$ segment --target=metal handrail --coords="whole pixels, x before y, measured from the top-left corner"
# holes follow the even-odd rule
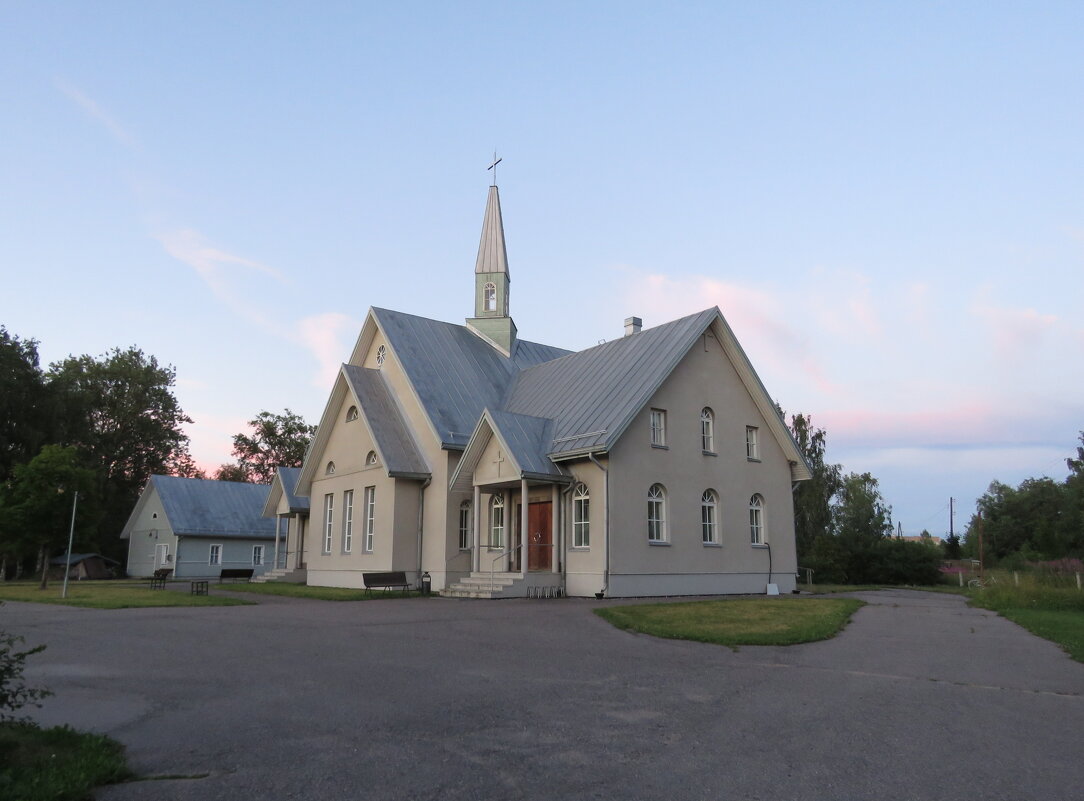
[[[493,582],[494,567],[496,562],[502,558],[518,551],[523,547],[523,543],[520,543],[513,548],[507,549],[499,554],[491,560],[490,582],[491,586]]]

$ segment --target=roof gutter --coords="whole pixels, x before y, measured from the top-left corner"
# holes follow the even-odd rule
[[[610,542],[609,519],[609,501],[608,470],[595,456],[593,452],[588,452],[586,457],[602,471],[604,479],[604,513],[603,528],[605,540],[605,551],[604,584],[601,591],[596,594],[596,598],[604,598],[608,590],[610,571]]]

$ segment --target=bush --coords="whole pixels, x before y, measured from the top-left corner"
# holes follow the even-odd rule
[[[16,646],[24,641],[22,637],[16,636],[0,631],[0,722],[23,720],[15,713],[27,704],[40,707],[40,701],[52,694],[44,689],[26,687],[23,681],[24,662],[27,657],[45,650],[44,644],[25,651],[16,651]]]
[[[920,543],[909,542],[888,538],[876,540],[859,540],[828,535],[820,537],[815,541],[806,565],[814,570],[814,579],[818,583],[914,585],[933,585],[940,582],[940,551]]]

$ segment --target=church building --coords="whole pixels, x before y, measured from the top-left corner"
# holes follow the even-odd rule
[[[473,315],[458,325],[380,308],[370,308],[353,352],[338,374],[302,468],[279,471],[263,511],[276,519],[276,574],[322,586],[361,587],[366,572],[401,571],[416,585],[424,573],[441,594],[468,597],[581,596],[614,597],[762,593],[772,584],[785,593],[794,588],[796,564],[792,495],[793,484],[811,477],[804,458],[721,312],[716,307],[646,330],[636,316],[625,320],[625,336],[576,353],[520,338],[511,314],[510,279],[498,188],[490,186],[475,270]]]

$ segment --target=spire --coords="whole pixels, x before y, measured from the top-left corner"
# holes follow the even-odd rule
[[[489,274],[508,273],[507,256],[498,189],[496,185],[490,186],[475,270],[476,274],[488,273]]]

